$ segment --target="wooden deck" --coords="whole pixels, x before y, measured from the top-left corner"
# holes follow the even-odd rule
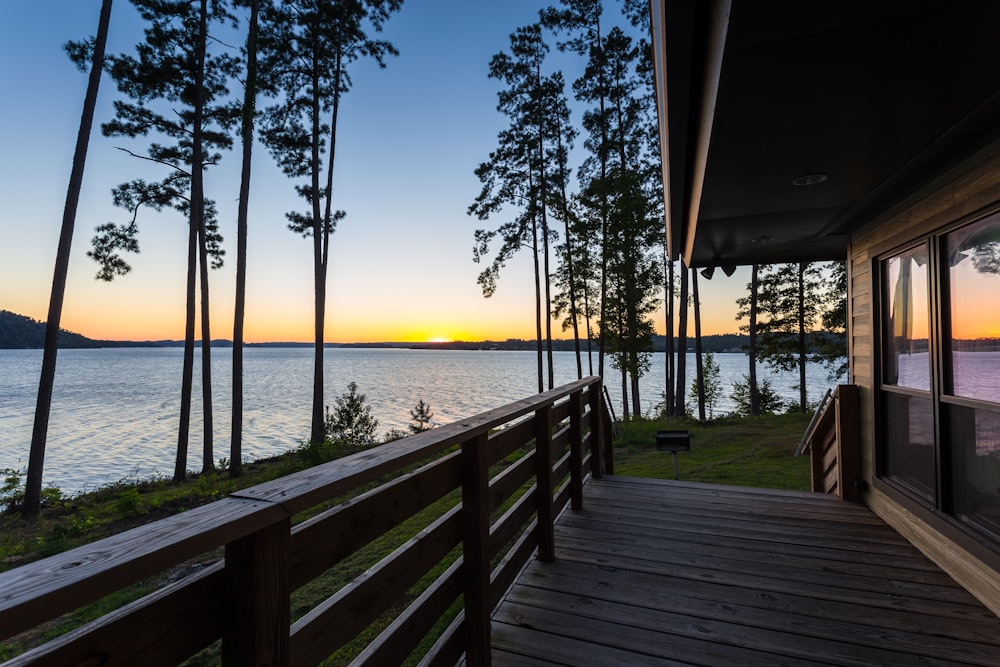
[[[556,524],[556,562],[530,562],[493,616],[493,665],[707,665],[712,667],[762,665],[1000,665],[1000,620],[867,509],[832,496],[609,476],[585,485],[584,511],[565,511]]]

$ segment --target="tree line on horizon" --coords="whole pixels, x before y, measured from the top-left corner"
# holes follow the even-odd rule
[[[111,280],[131,271],[125,255],[139,252],[139,221],[143,209],[178,211],[188,222],[185,301],[185,338],[177,448],[173,478],[176,483],[186,478],[194,369],[196,309],[200,306],[203,414],[203,472],[214,468],[209,272],[223,262],[217,206],[206,194],[204,176],[239,139],[242,163],[237,221],[236,293],[234,309],[230,475],[239,475],[242,461],[242,363],[246,278],[247,225],[252,149],[256,136],[271,154],[305,203],[303,209],[286,213],[290,230],[310,240],[314,274],[314,372],[309,441],[323,441],[326,429],[323,387],[325,301],[330,236],[347,214],[333,206],[337,127],[341,99],[351,88],[351,65],[368,57],[384,68],[388,57],[398,54],[390,42],[375,37],[402,5],[402,0],[129,0],[144,23],[142,38],[131,53],[105,54],[113,0],[102,0],[97,36],[64,45],[69,57],[89,78],[66,199],[47,318],[42,367],[29,455],[22,514],[31,519],[41,508],[42,473],[57,354],[59,329],[75,219],[101,76],[106,72],[117,87],[114,117],[101,125],[102,135],[132,140],[125,153],[163,169],[161,180],[134,179],[115,187],[112,202],[126,213],[126,222],[111,222],[98,226],[87,255],[98,263],[98,279]],[[244,33],[243,48],[230,47],[219,35],[228,30]]]
[[[496,227],[474,231],[473,262],[487,264],[477,278],[485,298],[494,295],[502,268],[520,251],[530,252],[534,287],[538,391],[554,388],[552,319],[572,332],[578,377],[582,377],[585,355],[589,374],[594,374],[593,348],[596,344],[597,374],[605,377],[606,357],[620,377],[622,417],[640,416],[639,378],[649,371],[655,327],[652,317],[662,303],[666,315],[664,399],[669,415],[684,416],[689,309],[693,310],[696,387],[700,419],[705,419],[704,376],[698,273],[670,255],[665,245],[663,199],[648,9],[642,0],[622,0],[620,20],[611,28],[601,0],[560,0],[558,5],[540,9],[537,22],[517,28],[510,36],[509,48],[492,56],[487,75],[500,83],[497,108],[510,122],[497,136],[497,146],[474,171],[483,187],[467,212],[482,221],[499,221]],[[747,298],[739,300],[741,328],[748,336],[750,412],[758,415],[756,361],[785,370],[799,369],[800,407],[806,409],[805,365],[809,360],[826,362],[836,376],[845,371],[846,277],[841,263],[755,266]],[[563,72],[550,68],[548,58],[553,40],[558,51],[577,55],[582,73],[570,86],[583,118],[574,124]],[[573,147],[582,135],[584,152],[579,164],[570,164]],[[827,335],[812,335],[820,322]]]

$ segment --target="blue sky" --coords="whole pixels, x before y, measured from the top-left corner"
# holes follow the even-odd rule
[[[382,71],[370,63],[358,63],[353,71],[354,89],[345,97],[339,128],[334,205],[349,213],[332,238],[327,335],[328,341],[532,337],[533,299],[527,254],[504,270],[496,296],[484,300],[475,279],[480,268],[471,259],[473,230],[483,224],[465,214],[480,188],[472,170],[487,157],[506,121],[495,109],[498,84],[486,76],[490,56],[508,46],[508,35],[518,26],[534,21],[544,3],[526,1],[407,0],[382,34],[401,51]],[[44,320],[69,170],[87,80],[64,55],[61,44],[95,32],[100,0],[59,0],[29,3],[0,2],[0,157],[0,307]],[[63,326],[96,338],[182,338],[186,223],[176,215],[143,211],[140,220],[142,254],[132,259],[133,273],[108,284],[94,280],[95,264],[85,256],[95,225],[126,218],[111,205],[111,188],[138,175],[162,178],[162,172],[117,150],[123,140],[105,138],[94,127],[75,234]],[[259,144],[255,154],[250,224],[247,329],[250,340],[309,340],[312,314],[312,270],[309,243],[286,229],[285,211],[301,206],[291,186]],[[230,337],[235,265],[235,205],[239,184],[239,152],[234,150],[209,172],[205,192],[218,202],[227,263],[211,277],[214,337]],[[741,272],[731,279],[703,283],[707,333],[735,330],[733,299],[747,279]],[[141,23],[127,0],[115,0],[108,52],[129,52],[141,38]],[[108,77],[103,78],[96,123],[110,119],[117,91]],[[552,62],[572,82],[582,65],[575,58],[553,52]],[[608,9],[608,23],[620,22],[616,8]]]

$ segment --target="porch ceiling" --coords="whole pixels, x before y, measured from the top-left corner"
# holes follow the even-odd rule
[[[659,79],[658,91],[667,187],[668,232],[673,257],[684,252],[690,266],[844,258],[847,235],[998,132],[1000,113],[1000,42],[994,33],[1000,22],[1000,3],[977,0],[908,1],[888,0],[843,0],[831,3],[804,3],[799,0],[743,1],[653,0],[653,32]],[[793,186],[793,180],[809,174],[826,174],[826,181],[813,185]]]

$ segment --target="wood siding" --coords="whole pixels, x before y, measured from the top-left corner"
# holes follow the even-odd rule
[[[945,173],[852,236],[849,241],[848,255],[850,268],[848,297],[849,349],[852,382],[859,386],[862,448],[862,476],[870,485],[864,501],[885,520],[995,612],[1000,615],[1000,573],[934,528],[919,514],[907,510],[898,502],[872,485],[875,474],[875,456],[877,441],[874,403],[877,362],[877,276],[873,275],[875,259],[880,255],[994,205],[1000,201],[1000,140],[980,150],[960,165]]]

